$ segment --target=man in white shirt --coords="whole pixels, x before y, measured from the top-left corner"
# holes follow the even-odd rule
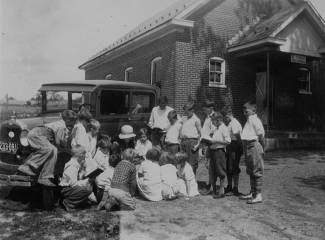
[[[256,112],[256,105],[252,103],[248,102],[243,105],[244,116],[246,116],[247,120],[242,132],[241,138],[243,142],[245,155],[246,169],[247,173],[250,177],[251,192],[245,196],[239,197],[242,199],[247,200],[247,203],[251,204],[258,203],[262,202],[262,196],[261,192],[263,180],[264,162],[263,156],[264,154],[264,141],[265,131],[261,120],[257,117]]]
[[[228,185],[225,191],[226,194],[232,192],[236,196],[240,195],[238,188],[239,182],[239,175],[241,171],[239,165],[240,160],[242,153],[242,148],[241,137],[242,127],[238,120],[234,117],[232,111],[229,109],[224,112],[225,121],[229,124],[227,126],[230,134],[231,142],[227,147],[227,179]],[[234,182],[234,187],[232,187],[232,182]]]
[[[212,185],[213,191],[213,198],[223,198],[225,195],[224,189],[226,174],[226,157],[225,153],[226,147],[231,141],[228,129],[223,122],[223,116],[220,112],[216,112],[211,115],[212,122],[215,127],[213,131],[212,140],[211,139],[212,144],[210,147],[210,163],[209,170],[210,180]],[[220,189],[217,195],[216,188],[216,183],[218,177],[220,180]]]
[[[159,105],[153,108],[151,114],[148,124],[152,131],[151,132],[151,139],[153,146],[161,145],[161,141],[164,134],[169,127],[170,123],[168,119],[168,113],[174,109],[168,106],[167,107],[168,101],[167,96],[163,96],[159,98]]]

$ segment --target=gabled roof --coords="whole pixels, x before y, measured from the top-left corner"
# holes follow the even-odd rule
[[[231,39],[228,43],[228,49],[231,53],[231,51],[245,45],[250,46],[254,43],[265,42],[273,43],[279,45],[283,43],[283,39],[277,38],[277,34],[290,24],[294,20],[305,10],[311,15],[317,24],[318,28],[321,29],[325,37],[325,26],[324,21],[310,2],[306,1],[288,10],[281,11],[277,13],[271,17],[265,20],[260,20],[252,26],[247,28],[247,30],[242,31]]]
[[[188,15],[195,11],[206,3],[211,0],[179,0],[174,4],[160,12],[154,16],[145,21],[129,32],[109,45],[109,46],[99,52],[93,56],[80,66],[81,70],[86,64],[106,54],[108,54],[112,51],[144,35],[165,24],[170,23],[181,26],[189,27],[193,27],[192,21],[187,21],[185,20]]]

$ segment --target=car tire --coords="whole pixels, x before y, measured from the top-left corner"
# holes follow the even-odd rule
[[[42,186],[42,200],[43,208],[46,210],[53,210],[55,202],[55,188],[53,187],[46,186]]]

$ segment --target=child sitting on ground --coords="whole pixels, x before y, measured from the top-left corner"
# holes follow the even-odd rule
[[[177,169],[178,169],[177,174],[179,178],[179,179],[180,194],[184,195],[188,200],[188,197],[193,197],[199,195],[197,181],[196,183],[195,175],[191,166],[187,161],[188,161],[188,155],[185,153],[177,153],[175,157],[176,157]]]
[[[93,159],[93,160],[96,164],[96,168],[100,168],[103,172],[96,177],[95,181],[96,185],[95,186],[95,190],[97,202],[100,202],[102,198],[104,190],[105,190],[109,189],[115,166],[111,166],[110,161],[110,157],[109,152],[111,144],[109,135],[102,135],[102,136],[98,143],[98,147],[95,155]]]
[[[141,163],[137,172],[137,184],[140,194],[145,198],[150,201],[158,201],[162,200],[161,189],[161,185],[160,170],[159,161],[160,153],[158,149],[154,148],[152,149],[151,149],[147,152],[145,160]]]
[[[161,166],[160,170],[161,170],[162,191],[162,195],[163,199],[168,200],[172,200],[176,198],[179,192],[179,188],[177,178],[177,169],[175,165],[176,161],[175,155],[167,152],[163,152],[161,155],[159,162]]]
[[[62,203],[63,207],[68,211],[78,208],[88,200],[88,196],[92,193],[92,187],[88,178],[84,178],[85,176],[85,159],[86,151],[84,147],[80,145],[75,145],[72,149],[72,157],[69,162],[65,164],[63,175],[59,185],[62,187],[61,193],[63,198]]]
[[[135,192],[136,188],[136,168],[133,162],[135,155],[134,149],[126,149],[122,154],[122,159],[117,165],[114,170],[114,173],[111,182],[111,187],[107,192],[106,190],[102,200],[98,206],[98,211],[104,207],[108,211],[110,211],[112,207],[118,207],[122,210],[135,210],[136,206],[133,196]]]
[[[152,144],[150,140],[148,138],[147,132],[148,132],[146,128],[141,128],[139,131],[138,136],[139,138],[136,143],[135,150],[136,153],[138,157],[144,159],[146,154],[148,150],[152,149]]]

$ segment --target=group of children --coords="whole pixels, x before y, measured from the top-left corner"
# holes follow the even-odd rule
[[[151,130],[151,142],[146,128],[140,129],[138,135],[134,134],[132,126],[128,125],[122,126],[120,133],[116,139],[112,139],[108,135],[100,134],[100,123],[94,119],[88,109],[81,109],[76,117],[72,111],[67,110],[61,115],[66,125],[57,123],[32,130],[28,135],[28,140],[36,150],[19,170],[27,175],[35,175],[35,171],[41,171],[39,183],[51,186],[57,157],[57,149],[62,152],[61,144],[70,149],[71,158],[67,162],[59,179],[62,197],[61,204],[67,210],[75,209],[91,201],[98,203],[98,209],[118,209],[131,210],[135,209],[135,202],[133,196],[137,193],[149,201],[170,200],[181,197],[187,199],[199,195],[196,173],[198,166],[199,153],[198,149],[202,149],[202,153],[209,163],[209,182],[204,189],[200,189],[202,196],[211,193],[214,198],[221,198],[231,193],[250,203],[257,203],[262,201],[261,189],[262,185],[263,168],[264,128],[256,113],[256,106],[251,103],[247,103],[242,107],[247,120],[243,130],[240,124],[233,116],[231,111],[214,112],[214,103],[208,101],[204,106],[206,117],[202,128],[201,122],[194,112],[194,103],[188,103],[184,105],[184,116],[180,117],[175,110],[167,106],[167,97],[162,97],[159,102],[159,106],[153,108],[149,123]],[[250,177],[251,192],[246,195],[240,194],[238,188],[240,168],[239,162],[243,151],[245,155],[245,160],[247,172]],[[54,133],[55,142],[50,140],[48,132]],[[216,183],[219,178],[220,186],[218,192]],[[64,129],[63,134],[57,129]],[[47,165],[53,166],[46,170]]]

